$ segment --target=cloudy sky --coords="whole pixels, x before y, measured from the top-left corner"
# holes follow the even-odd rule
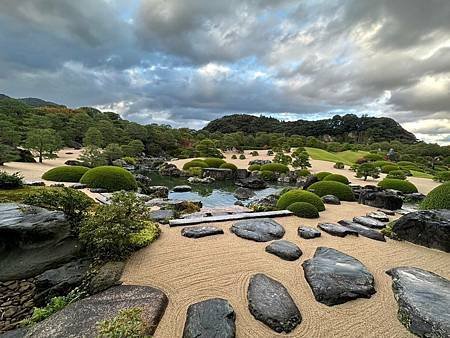
[[[239,113],[264,114],[287,120],[324,118],[337,114],[351,113],[392,117],[425,141],[450,145],[450,0],[194,0],[0,0],[0,92],[15,97],[38,97],[75,107],[87,105],[118,112],[125,118],[141,123],[164,123],[179,127],[201,128],[209,121],[226,114]]]

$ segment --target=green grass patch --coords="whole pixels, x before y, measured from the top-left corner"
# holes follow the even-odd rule
[[[342,162],[347,165],[351,165],[355,163],[357,159],[364,157],[369,152],[361,151],[353,151],[349,150],[341,152],[335,153],[329,152],[322,149],[316,148],[304,147],[312,159],[316,160],[320,160],[332,162]]]
[[[432,179],[433,177],[434,176],[423,172],[412,170],[410,170],[411,173],[413,177],[423,178]]]

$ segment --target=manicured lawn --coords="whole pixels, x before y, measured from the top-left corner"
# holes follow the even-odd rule
[[[349,150],[341,152],[336,153],[332,153],[322,149],[315,148],[305,147],[306,150],[312,159],[332,162],[336,162],[340,161],[347,165],[351,165],[355,163],[357,159],[363,157],[368,152],[360,151],[351,151]]]
[[[434,176],[423,172],[411,170],[410,171],[413,177],[424,178],[432,179],[433,177]]]

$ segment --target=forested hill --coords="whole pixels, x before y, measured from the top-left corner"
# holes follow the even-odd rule
[[[392,119],[383,117],[369,117],[365,116],[359,117],[352,114],[348,114],[343,116],[337,115],[330,119],[311,121],[301,120],[289,122],[280,121],[274,118],[269,117],[240,114],[230,115],[212,121],[203,129],[209,132],[217,132],[226,133],[243,132],[249,134],[255,134],[259,132],[283,133],[289,136],[293,135],[312,136],[319,138],[325,141],[352,142],[363,143],[396,140],[406,143],[412,143],[417,142],[416,136],[402,128],[397,122]]]

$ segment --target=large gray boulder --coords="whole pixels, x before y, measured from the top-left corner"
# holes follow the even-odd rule
[[[250,176],[250,177],[243,179],[238,180],[236,183],[236,185],[247,188],[254,189],[263,189],[267,187],[267,183],[262,179],[254,176]]]
[[[333,195],[326,195],[321,197],[322,200],[325,204],[340,205],[341,203],[338,197],[337,197]]]
[[[245,200],[250,198],[254,196],[255,195],[254,191],[248,188],[240,187],[238,187],[233,194],[234,196],[235,197],[240,200]]]
[[[380,191],[369,189],[364,189],[359,192],[359,200],[358,198],[359,203],[377,208],[392,210],[396,210],[401,209],[403,204],[403,200],[401,197],[394,193],[386,191]]]
[[[384,235],[375,229],[369,228],[358,223],[353,222],[349,220],[342,220],[337,223],[355,231],[360,235],[374,240],[381,241],[386,241]]]
[[[41,208],[12,203],[0,204],[0,281],[4,281],[28,278],[35,276],[45,271],[59,266],[77,257],[80,247],[78,241],[71,236],[70,225],[61,211],[51,211]]]
[[[310,286],[317,301],[329,306],[338,305],[357,298],[370,298],[375,292],[373,275],[367,269],[360,261],[353,257],[334,249],[325,247],[318,247],[313,258],[307,260],[302,264],[304,271],[305,277]]]
[[[381,229],[385,227],[385,224],[382,222],[378,220],[371,217],[363,216],[353,217],[353,221],[362,225],[370,228]]]
[[[310,239],[314,238],[319,237],[321,236],[321,232],[318,230],[314,228],[305,226],[299,226],[297,230],[299,236],[305,239]]]
[[[96,273],[96,274],[91,277],[89,283],[89,293],[94,294],[103,291],[113,286],[116,286],[122,284],[120,280],[123,270],[125,266],[125,262],[119,261],[109,261],[101,266]]]
[[[393,227],[392,231],[396,234],[397,238],[401,239],[420,245],[441,250],[446,252],[450,252],[450,210],[428,210],[426,211],[419,211],[410,213],[403,216],[396,221]]]
[[[409,331],[421,337],[450,337],[450,281],[434,273],[413,267],[397,267],[386,272],[391,276],[393,280],[392,288],[399,307],[398,310],[398,319]]]
[[[273,240],[282,238],[285,233],[284,229],[280,224],[273,220],[268,218],[262,218],[260,219],[248,219],[239,221],[232,225],[230,229],[233,233],[242,238],[253,240],[259,242],[265,242]]]
[[[302,254],[302,252],[299,247],[295,244],[289,241],[285,240],[277,240],[268,245],[265,249],[266,252],[273,254],[285,260],[289,261],[293,261],[298,259]]]
[[[212,337],[229,338],[234,338],[236,334],[235,318],[236,316],[232,306],[224,299],[215,298],[190,305],[187,312],[187,317],[183,333],[183,338],[208,338]]]
[[[254,317],[268,326],[273,330],[279,333],[284,332],[288,333],[295,329],[297,325],[301,323],[302,318],[299,310],[286,288],[279,282],[263,274],[257,274],[251,277],[247,295],[249,310]]]
[[[140,308],[142,311],[142,316],[147,328],[146,335],[152,335],[164,313],[168,303],[168,297],[161,291],[151,287],[145,286],[124,285],[114,287],[95,295],[78,301],[69,305],[42,322],[35,325],[27,332],[26,337],[40,338],[57,337],[73,338],[84,337],[88,338],[97,336],[97,323],[104,320],[110,319],[116,316],[120,310],[130,308]]]

